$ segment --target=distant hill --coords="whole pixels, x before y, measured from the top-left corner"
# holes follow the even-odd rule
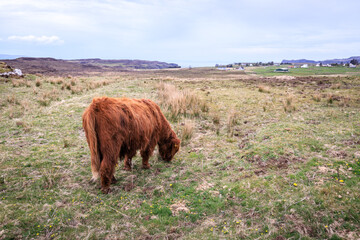
[[[12,55],[4,54],[0,54],[0,59],[15,59],[20,57],[24,57],[25,56],[19,55]]]
[[[180,66],[174,63],[169,63],[156,61],[136,60],[105,60],[97,58],[93,58],[95,59],[84,59],[70,60],[70,62],[76,62],[82,64],[99,66],[113,68],[118,68],[122,69],[126,68],[137,69],[154,69],[175,68],[180,68]]]
[[[333,64],[337,63],[339,64],[344,63],[348,63],[353,59],[355,59],[359,61],[360,63],[360,56],[355,56],[351,57],[342,59],[334,59],[319,61],[309,60],[305,59],[291,60],[282,60],[281,64],[289,63],[294,64],[299,63],[318,64],[316,63],[329,64]]]
[[[96,58],[94,59],[86,59],[66,60],[51,58],[38,58],[23,57],[15,59],[1,60],[13,68],[17,68],[21,69],[24,73],[28,73],[33,74],[37,73],[49,75],[80,74],[84,74],[94,72],[109,72],[124,71],[134,69],[153,69],[176,68],[180,68],[178,64],[154,61],[136,60],[105,60]]]

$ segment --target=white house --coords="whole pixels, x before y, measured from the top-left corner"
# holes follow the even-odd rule
[[[356,68],[356,65],[355,65],[351,63],[349,63],[349,67],[352,68]]]
[[[308,64],[304,64],[300,67],[303,68],[308,68]]]

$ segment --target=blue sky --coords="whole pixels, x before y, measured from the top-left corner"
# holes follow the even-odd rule
[[[267,61],[280,61],[284,59],[295,59],[304,58],[316,60],[347,57],[360,55],[360,27],[359,20],[360,0],[329,0],[325,1],[303,0],[298,1],[278,0],[267,1],[263,0],[240,0],[236,1],[200,0],[189,1],[137,0],[11,0],[0,0],[0,54],[8,54],[41,57],[51,57],[67,59],[85,58],[157,60],[177,63],[183,66],[206,66],[221,63]]]

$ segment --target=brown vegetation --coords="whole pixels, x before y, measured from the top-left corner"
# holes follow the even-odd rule
[[[208,106],[206,102],[201,99],[195,94],[188,90],[178,90],[174,85],[162,82],[158,84],[158,95],[160,103],[167,112],[170,112],[170,117],[175,120],[179,115],[190,116],[199,116],[201,112],[208,112]]]

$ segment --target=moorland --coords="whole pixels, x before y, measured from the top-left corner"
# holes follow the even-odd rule
[[[343,66],[329,72],[315,73],[316,69],[300,69],[295,73],[273,73],[272,69],[256,68],[244,71],[233,70],[225,71],[207,68],[147,70],[87,73],[85,68],[79,75],[76,71],[67,74],[45,73],[28,73],[22,78],[0,78],[0,239],[268,239],[360,239],[360,111],[360,68],[350,71]],[[134,159],[132,172],[122,170],[123,164],[119,162],[115,175],[119,182],[111,186],[112,193],[105,195],[100,192],[99,183],[91,184],[90,154],[82,127],[82,113],[96,96],[143,98],[151,99],[157,103],[182,141],[182,147],[170,164],[159,160],[156,151],[150,160],[151,170],[142,169],[139,154]]]

